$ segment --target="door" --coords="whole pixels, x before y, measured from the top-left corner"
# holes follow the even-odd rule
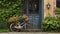
[[[42,0],[24,0],[23,3],[22,10],[23,8],[23,15],[24,13],[28,15],[30,25],[31,24],[32,24],[32,28],[35,29],[40,29],[41,23],[42,11]]]

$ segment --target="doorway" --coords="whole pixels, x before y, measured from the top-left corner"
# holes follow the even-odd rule
[[[23,13],[22,11],[23,14],[27,14],[29,19],[29,23],[31,23],[34,30],[35,29],[40,29],[41,28],[41,24],[43,16],[43,0],[23,0],[22,5],[22,9]]]

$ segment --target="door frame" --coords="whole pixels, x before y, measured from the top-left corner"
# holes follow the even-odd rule
[[[43,0],[39,0],[39,8],[40,16],[39,21],[40,19],[40,26],[39,24],[41,30],[42,26],[41,28],[42,25],[42,22],[44,18],[44,0]],[[27,14],[28,16],[28,0],[25,1],[27,1],[26,3],[27,5],[26,6]],[[41,1],[41,7],[40,5],[40,1]],[[22,11],[23,13],[23,10]],[[40,10],[41,10],[41,11],[40,12]],[[23,15],[23,14],[22,13],[22,15]]]
[[[41,0],[42,3],[41,3],[41,9],[40,9],[40,6],[39,6],[39,12],[40,12],[40,15],[41,16],[39,20],[40,20],[40,25],[39,25],[41,30],[42,29],[42,21],[44,20],[44,0]],[[40,3],[40,2],[39,2]],[[41,11],[40,11],[41,10]]]

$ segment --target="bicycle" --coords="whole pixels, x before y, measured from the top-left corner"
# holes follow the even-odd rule
[[[14,32],[18,32],[29,29],[30,28],[32,28],[32,26],[29,22],[28,24],[23,17],[20,17],[18,22],[11,23],[10,26],[10,30]]]

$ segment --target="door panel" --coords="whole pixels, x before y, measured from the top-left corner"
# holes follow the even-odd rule
[[[38,28],[39,21],[39,17],[41,17],[37,14],[29,14],[29,23],[31,23],[33,27],[33,29],[38,29],[39,27]]]
[[[40,15],[39,17],[39,0],[31,0],[29,1],[28,2],[28,13],[29,19],[29,23],[31,23],[33,27],[33,29],[38,29],[39,27],[38,28],[39,19]]]

